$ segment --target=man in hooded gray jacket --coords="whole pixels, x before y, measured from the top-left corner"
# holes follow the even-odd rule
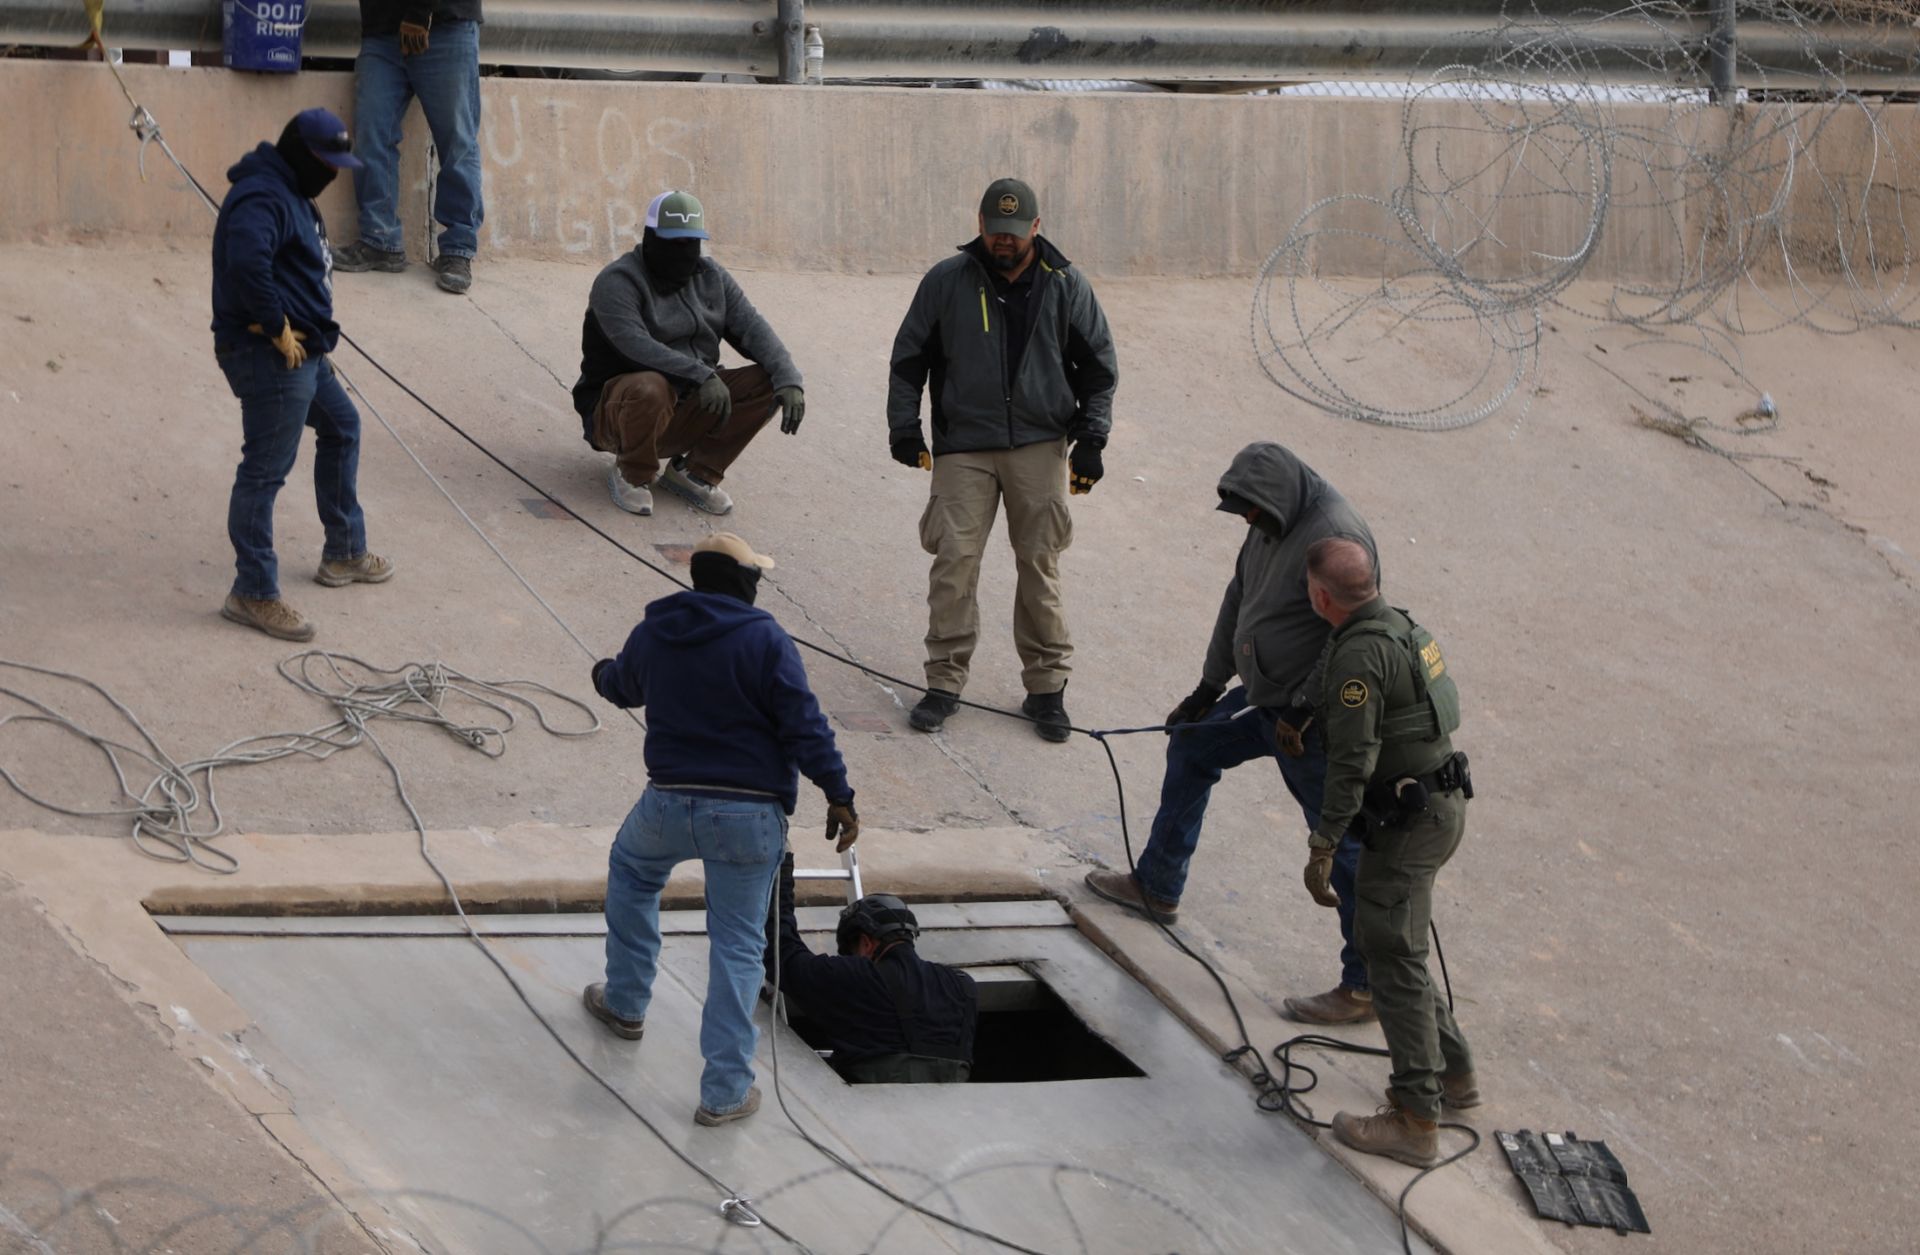
[[[1162,795],[1149,840],[1132,873],[1095,870],[1085,879],[1096,894],[1137,911],[1173,923],[1212,788],[1226,769],[1260,758],[1273,758],[1312,830],[1319,823],[1327,766],[1325,742],[1311,715],[1316,689],[1310,685],[1329,635],[1329,627],[1314,611],[1307,592],[1307,551],[1322,538],[1340,537],[1361,543],[1372,556],[1378,576],[1378,550],[1366,523],[1340,493],[1281,444],[1259,441],[1239,451],[1218,484],[1219,510],[1243,516],[1250,525],[1219,611],[1198,687],[1165,719],[1170,728]],[[1337,847],[1333,876],[1343,940],[1341,984],[1324,994],[1285,999],[1285,1010],[1294,1019],[1323,1025],[1374,1019],[1365,963],[1353,941],[1354,881],[1360,846],[1350,835]]]

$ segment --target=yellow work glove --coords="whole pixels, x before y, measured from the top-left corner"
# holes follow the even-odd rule
[[[276,349],[281,353],[289,370],[297,369],[304,363],[308,355],[302,343],[304,336],[292,328],[289,322],[283,322],[283,326],[279,333],[271,337],[271,341]]]
[[[399,28],[399,38],[403,56],[413,56],[425,53],[429,46],[429,27],[415,23],[403,21]]]
[[[1332,848],[1311,847],[1309,858],[1304,871],[1304,882],[1308,891],[1317,904],[1327,907],[1339,907],[1340,899],[1331,887],[1334,853]]]
[[[828,841],[836,841],[836,852],[843,853],[855,844],[860,832],[860,822],[852,800],[840,803],[829,803],[825,837]]]

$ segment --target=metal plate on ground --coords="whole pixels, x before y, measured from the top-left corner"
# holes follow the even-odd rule
[[[705,937],[668,930],[644,1042],[616,1041],[580,1008],[579,989],[602,976],[602,943],[593,936],[504,937],[488,941],[559,1033],[677,1149],[754,1202],[759,1212],[813,1252],[987,1252],[989,1243],[922,1218],[836,1167],[802,1139],[774,1099],[774,1046],[787,1107],[816,1137],[900,1194],[1038,1251],[1379,1253],[1399,1242],[1392,1212],[1285,1120],[1256,1110],[1246,1086],[1144,989],[1070,927],[930,930],[920,945],[926,956],[950,962],[1024,964],[1144,1072],[1145,1076],[1018,1085],[847,1086],[787,1028],[769,1034],[764,1006],[757,1069],[767,1101],[755,1118],[715,1130],[696,1127],[699,1007],[708,974]],[[454,936],[180,935],[175,939],[257,1022],[244,1044],[288,1094],[303,1126],[429,1250],[525,1255],[598,1250],[790,1250],[767,1229],[741,1230],[718,1216],[723,1194],[694,1172],[560,1049],[471,942]]]

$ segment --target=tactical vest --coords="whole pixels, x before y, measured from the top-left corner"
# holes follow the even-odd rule
[[[1382,744],[1397,744],[1435,740],[1456,731],[1460,724],[1458,692],[1436,640],[1405,611],[1395,607],[1396,612],[1407,619],[1407,631],[1381,618],[1371,618],[1353,626],[1352,635],[1371,634],[1384,636],[1398,644],[1408,657],[1413,693],[1412,704],[1387,708],[1381,717],[1380,735]]]

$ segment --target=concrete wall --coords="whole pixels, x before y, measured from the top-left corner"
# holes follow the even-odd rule
[[[1114,274],[1250,274],[1314,201],[1348,191],[1384,195],[1406,177],[1401,105],[1394,101],[565,82],[491,77],[483,82],[487,217],[482,253],[597,263],[633,244],[647,199],[664,186],[690,187],[706,200],[719,256],[743,268],[916,272],[971,234],[979,190],[1000,173],[1020,173],[1037,187],[1049,236],[1091,272]],[[0,240],[132,233],[196,246],[207,229],[200,210],[156,151],[149,154],[154,186],[139,186],[125,101],[102,66],[0,60],[0,103],[8,177],[0,181]],[[319,102],[351,116],[350,76],[311,73],[289,78],[130,66],[123,72],[187,163],[218,197],[227,163],[298,109]],[[1509,197],[1492,225],[1502,245],[1478,250],[1474,267],[1523,273],[1540,265],[1537,253],[1569,254],[1586,235],[1586,208],[1576,196]],[[1680,233],[1664,211],[1640,222],[1616,201],[1589,278],[1628,279],[1672,272]],[[1512,141],[1462,103],[1426,101],[1420,115],[1456,170],[1495,160]],[[1374,233],[1393,237],[1399,228],[1379,210],[1344,206],[1329,221],[1352,232],[1320,242],[1328,269],[1373,274],[1383,265]],[[425,132],[415,111],[406,148],[409,247],[419,252],[424,219]],[[1823,164],[1866,170],[1866,129],[1855,126],[1823,138]],[[341,186],[323,201],[336,240],[355,235],[351,201]],[[1912,152],[1915,110],[1890,113]]]

